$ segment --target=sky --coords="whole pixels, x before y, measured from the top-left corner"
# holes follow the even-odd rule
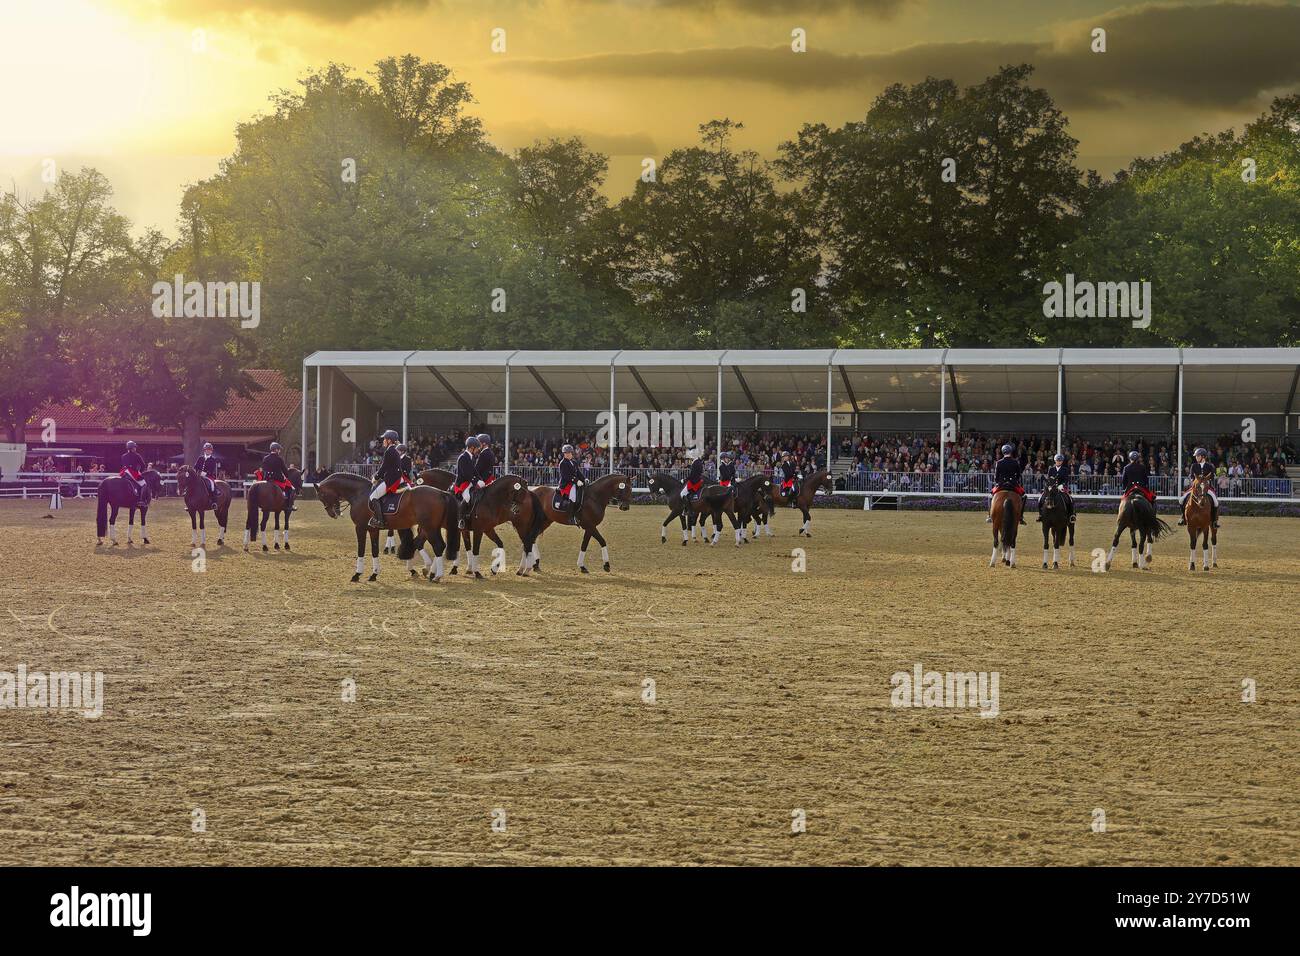
[[[629,193],[643,160],[696,142],[699,124],[726,116],[745,125],[737,143],[770,157],[807,122],[840,125],[863,116],[884,86],[934,75],[974,84],[1007,63],[1034,63],[1035,79],[1069,116],[1081,166],[1110,174],[1136,157],[1172,149],[1196,134],[1241,126],[1265,110],[1274,96],[1300,91],[1300,0],[1283,3],[1172,2],[1123,5],[1089,0],[278,0],[0,0],[0,188],[39,193],[44,170],[96,166],[114,183],[116,206],[140,228],[157,227],[172,236],[184,186],[212,175],[234,146],[236,125],[268,110],[268,96],[331,61],[365,72],[381,57],[411,53],[446,64],[475,94],[474,108],[494,144],[509,151],[544,137],[577,135],[610,158],[610,196]],[[1093,52],[1093,30],[1105,29],[1106,52]],[[806,36],[806,53],[791,50],[795,30]],[[504,31],[504,50],[494,50],[494,31]]]

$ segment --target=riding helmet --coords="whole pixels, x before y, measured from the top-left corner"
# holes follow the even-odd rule
[[[214,448],[213,444],[210,442],[204,442],[202,448],[207,449]]]
[[[408,450],[406,444],[400,444],[395,447],[399,454],[404,455],[406,454]]]
[[[132,440],[128,440],[125,446],[127,450],[136,450],[137,446],[136,442]]]
[[[272,442],[269,447],[269,451],[273,453],[278,453],[282,450],[282,446],[277,442]]]
[[[1054,462],[1065,462],[1065,456],[1061,453],[1057,452],[1054,456]]]
[[[1201,457],[1203,456],[1208,457],[1208,451],[1203,447],[1199,447],[1194,450],[1193,457]]]
[[[466,449],[477,448],[481,445],[476,435],[470,435],[465,440],[465,445]]]
[[[1010,443],[1001,445],[1001,453],[1004,455],[1008,455],[1013,454],[1015,450],[1013,446]]]
[[[573,453],[575,450],[573,445],[569,444],[564,444],[561,450],[562,454]]]
[[[400,437],[398,433],[395,429],[388,429],[382,434],[382,439],[390,439],[395,442],[400,441]]]
[[[1141,456],[1138,450],[1131,450],[1128,456],[1129,460],[1135,462],[1140,460]]]
[[[491,436],[485,433],[479,433],[477,437],[481,445],[491,445]]]

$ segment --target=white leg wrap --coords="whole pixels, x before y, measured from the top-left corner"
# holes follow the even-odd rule
[[[1059,548],[1053,547],[1052,552],[1052,559],[1054,564],[1059,562]]]
[[[1013,568],[1015,566],[1016,556],[1016,548],[1011,548],[1009,552],[1009,556],[1010,564]]]
[[[602,560],[603,563],[608,563],[609,559],[609,554],[607,546],[602,546],[601,550]]]
[[[989,566],[993,566],[996,562],[998,558],[999,553],[999,549],[995,546],[992,550]]]
[[[250,542],[250,533],[248,529],[245,529],[243,536],[243,543],[246,548]]]
[[[433,564],[433,560],[429,555],[425,549],[421,549],[419,553],[425,567],[428,568]]]
[[[444,571],[444,558],[441,556],[436,556],[433,561],[434,567],[434,575],[435,579],[442,578]]]
[[[200,530],[200,544],[205,546],[206,542],[206,528]]]
[[[580,551],[578,557],[577,563],[578,567],[585,567],[585,551]]]
[[[376,574],[379,572],[380,566],[380,561],[378,556],[372,556],[371,560],[372,566],[372,572]]]
[[[682,531],[682,537],[684,543],[688,540],[688,533],[684,528]]]
[[[356,557],[356,573],[361,574],[364,569],[364,557]]]

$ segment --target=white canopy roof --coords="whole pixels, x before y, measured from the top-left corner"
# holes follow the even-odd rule
[[[1274,414],[1295,410],[1296,387],[1300,377],[1300,348],[1251,349],[921,349],[466,351],[321,351],[306,357],[304,366],[334,369],[380,408],[402,407],[404,375],[407,407],[413,410],[503,410],[508,375],[511,410],[608,410],[612,374],[615,401],[636,408],[717,410],[720,368],[725,411],[827,411],[828,375],[831,411],[938,411],[942,381],[945,407],[954,412],[1057,412],[1058,373],[1066,413],[1172,413],[1177,410],[1179,368],[1183,370],[1184,411]]]

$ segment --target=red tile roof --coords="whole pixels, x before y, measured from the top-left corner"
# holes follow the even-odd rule
[[[261,387],[248,398],[233,396],[226,409],[215,414],[203,427],[204,433],[255,433],[261,435],[274,434],[284,428],[300,406],[301,392],[289,385],[279,370],[253,369],[246,372]],[[53,417],[60,432],[97,431],[115,427],[118,432],[141,430],[167,435],[178,435],[178,429],[157,429],[138,423],[113,423],[105,412],[87,405],[69,402],[45,407],[38,411],[26,428],[28,434],[41,432],[41,420]]]

